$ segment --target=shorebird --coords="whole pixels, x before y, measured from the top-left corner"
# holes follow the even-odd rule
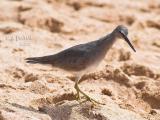
[[[72,72],[75,76],[75,84],[74,88],[75,88],[77,93],[76,96],[77,100],[81,100],[80,93],[85,97],[87,101],[92,101],[90,102],[101,104],[101,103],[95,100],[89,96],[79,88],[78,83],[82,76],[86,73],[96,68],[103,59],[104,58],[106,54],[118,38],[124,39],[129,45],[133,50],[135,53],[136,51],[135,49],[129,40],[127,36],[128,34],[128,30],[125,26],[121,25],[119,25],[109,34],[97,40],[83,44],[81,44],[71,47],[60,52],[56,54],[52,55],[45,56],[39,57],[34,57],[26,58],[28,64],[29,63],[49,64],[55,67],[56,67]]]

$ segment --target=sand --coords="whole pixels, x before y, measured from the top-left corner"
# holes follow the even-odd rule
[[[115,0],[43,0],[16,0],[6,1],[4,0],[0,2],[0,120],[123,120],[160,120],[160,34],[160,0],[123,0],[119,1]],[[121,24],[126,25],[130,32],[128,36],[138,52],[134,53],[124,40],[118,39],[98,68],[90,73],[84,75],[80,83],[80,87],[88,94],[97,100],[107,104],[94,106],[89,102],[79,104],[75,100],[74,77],[71,73],[48,66],[39,65],[37,64],[33,65],[26,63],[24,59],[28,57],[41,56],[53,54],[70,47],[78,44],[96,40],[112,31],[116,26]]]

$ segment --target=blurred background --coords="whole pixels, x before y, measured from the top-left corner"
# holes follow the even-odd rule
[[[127,43],[122,40],[118,40],[107,54],[105,58],[98,68],[92,73],[86,74],[83,78],[80,84],[81,88],[95,98],[109,104],[112,103],[118,105],[120,109],[125,109],[126,111],[130,111],[142,118],[136,120],[160,120],[160,37],[160,0],[0,0],[0,118],[9,120],[30,119],[41,119],[45,120],[54,119],[54,116],[61,116],[61,114],[51,115],[44,115],[39,113],[35,113],[28,108],[38,109],[39,106],[53,104],[65,100],[73,101],[75,92],[74,87],[73,75],[65,71],[58,70],[49,66],[36,65],[32,65],[25,63],[24,59],[28,57],[42,56],[47,55],[54,54],[60,51],[75,45],[91,41],[96,40],[112,32],[115,27],[119,25],[125,25],[129,30],[129,34],[128,36],[138,52],[134,53],[127,44]],[[100,119],[87,117],[79,113],[83,117],[76,118],[77,120]],[[16,103],[17,107],[7,103],[5,102]],[[108,111],[104,109],[101,113]],[[72,116],[71,118],[67,118],[67,120],[72,120]],[[119,120],[110,118],[109,120]],[[110,109],[114,108],[113,105]]]

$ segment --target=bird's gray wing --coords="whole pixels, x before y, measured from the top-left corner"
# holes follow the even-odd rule
[[[84,64],[83,64],[86,60],[86,58],[84,57],[86,53],[86,51],[83,46],[85,45],[77,45],[62,51],[56,54],[52,55],[45,56],[39,57],[33,57],[27,58],[25,59],[27,63],[35,64],[39,63],[37,64],[49,64],[56,67],[68,70],[72,70],[76,69],[74,70],[82,69],[84,68]]]
[[[54,66],[64,69],[72,71],[77,71],[85,69],[87,64],[87,55],[88,53],[86,49],[84,44],[80,44],[82,45],[78,45],[65,50],[57,54],[56,55],[56,59],[54,63]]]

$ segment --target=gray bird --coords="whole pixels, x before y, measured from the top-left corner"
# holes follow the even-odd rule
[[[80,93],[88,100],[95,103],[101,103],[97,101],[90,97],[79,88],[78,83],[82,76],[86,73],[96,68],[101,61],[102,61],[109,49],[110,49],[117,39],[117,38],[121,38],[125,40],[133,50],[135,53],[136,51],[131,43],[127,37],[128,33],[128,29],[124,26],[123,25],[119,25],[109,34],[95,41],[89,42],[84,44],[80,44],[69,48],[62,51],[56,54],[52,55],[45,56],[41,57],[34,57],[26,58],[27,62],[27,63],[31,63],[35,64],[36,63],[45,64],[49,64],[55,67],[56,67],[72,72],[76,77],[75,82],[75,86],[74,86],[77,92],[76,96],[79,101],[80,99]]]

